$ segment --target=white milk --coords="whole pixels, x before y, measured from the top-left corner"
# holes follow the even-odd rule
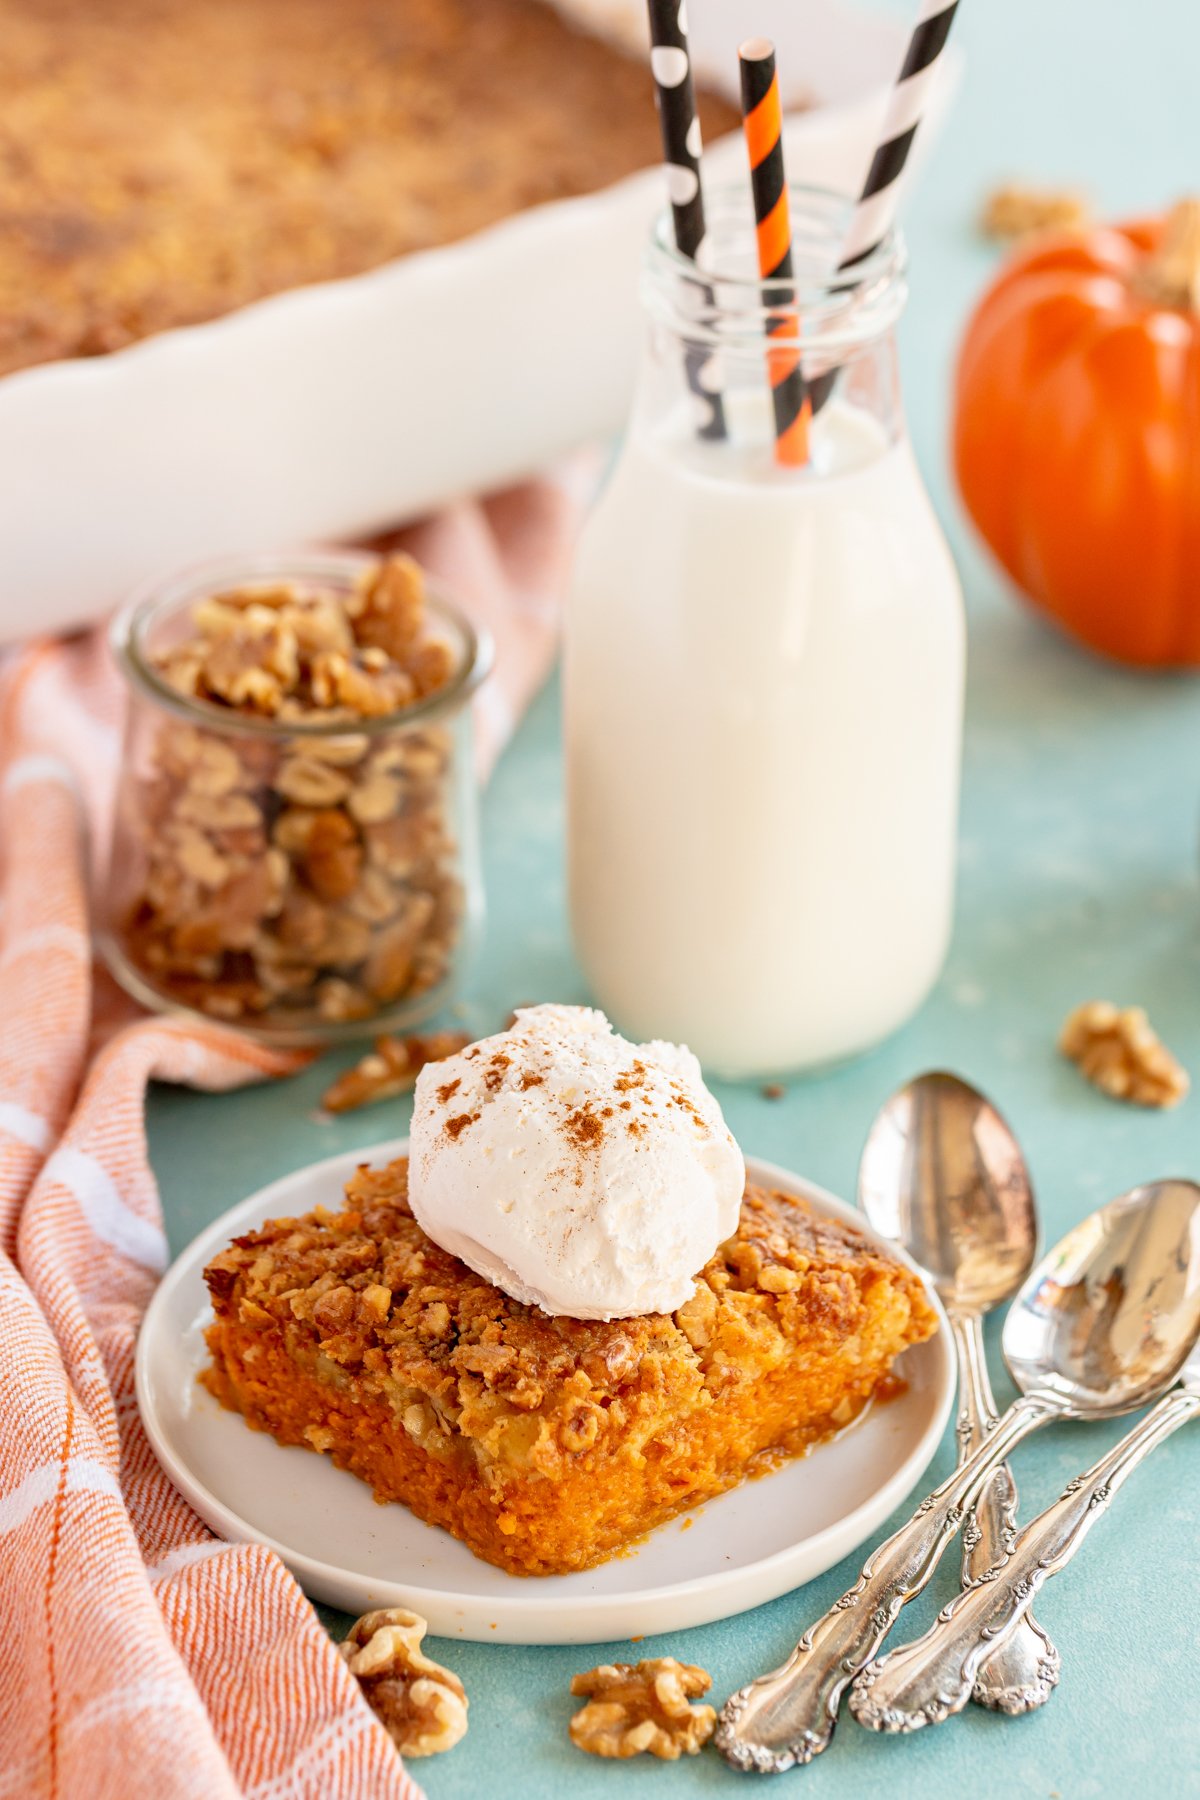
[[[874,1044],[913,1013],[940,971],[951,927],[965,635],[958,579],[906,441],[890,444],[873,418],[836,400],[817,419],[813,468],[800,473],[776,471],[769,451],[697,443],[684,424],[638,425],[581,539],[569,608],[565,660],[570,906],[578,953],[597,1000],[627,1034],[684,1041],[717,1073],[752,1075],[823,1063]]]

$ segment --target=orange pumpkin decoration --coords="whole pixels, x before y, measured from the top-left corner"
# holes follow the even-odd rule
[[[1007,263],[968,323],[957,368],[953,454],[961,497],[984,539],[1025,594],[1076,638],[1112,658],[1145,666],[1200,666],[1200,201],[1186,201],[1164,220],[1038,238]]]

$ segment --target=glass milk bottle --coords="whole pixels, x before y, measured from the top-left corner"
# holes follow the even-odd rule
[[[792,192],[795,282],[758,282],[749,192],[713,196],[704,279],[673,247],[665,218],[652,237],[643,278],[649,337],[634,412],[621,456],[581,538],[568,609],[564,669],[570,908],[578,955],[597,1001],[629,1035],[685,1041],[715,1073],[746,1077],[824,1064],[875,1044],[914,1013],[942,968],[952,921],[964,665],[964,624],[960,584],[905,435],[893,331],[906,297],[903,244],[893,235],[850,273],[833,276],[846,215],[842,201],[810,189]],[[787,469],[776,463],[763,339],[767,324],[794,303],[802,320],[805,366],[815,406],[807,467]],[[717,436],[705,392],[717,394],[725,430]]]

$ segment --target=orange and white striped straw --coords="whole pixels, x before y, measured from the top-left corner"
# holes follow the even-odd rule
[[[768,39],[756,38],[745,41],[739,49],[744,129],[750,159],[759,271],[763,282],[789,281],[793,279],[791,229],[782,141],[782,114],[774,47]],[[794,306],[780,310],[767,330],[773,343],[766,356],[774,408],[775,461],[790,468],[808,463],[811,404],[801,362],[799,318]]]

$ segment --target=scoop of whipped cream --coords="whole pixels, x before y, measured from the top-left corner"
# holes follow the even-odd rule
[[[520,1010],[512,1027],[422,1070],[417,1080],[410,1146],[409,1197],[416,1218],[430,1238],[515,1299],[553,1314],[601,1320],[676,1309],[690,1297],[696,1273],[737,1225],[745,1175],[743,1159],[690,1051],[662,1041],[637,1046],[615,1033],[602,1012],[574,1006],[544,1005]]]

